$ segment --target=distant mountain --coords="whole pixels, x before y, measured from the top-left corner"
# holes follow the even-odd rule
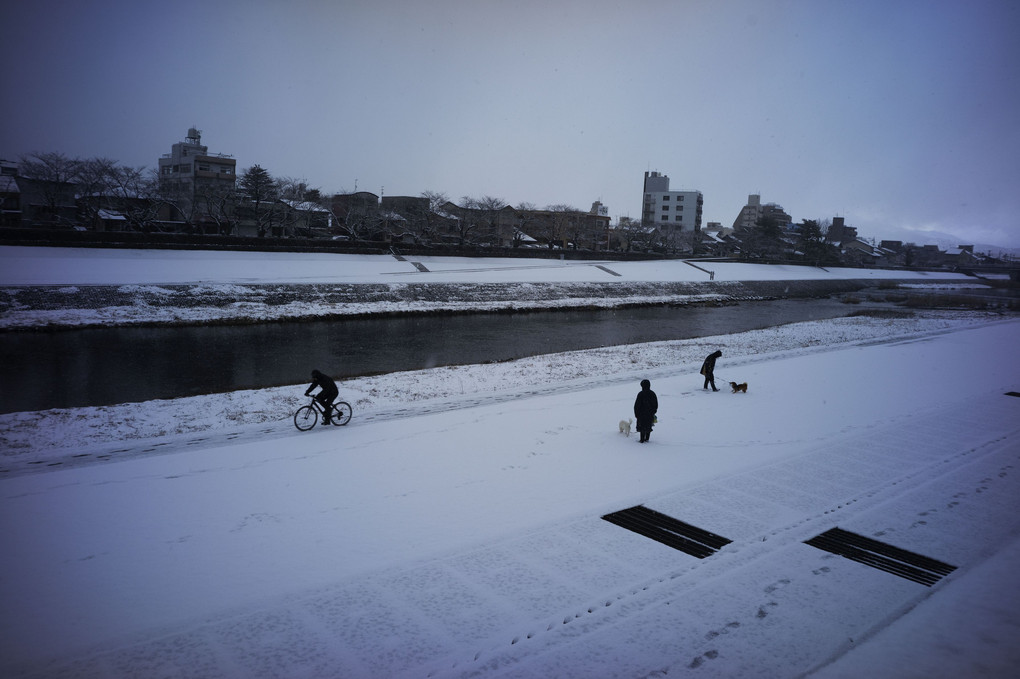
[[[879,235],[861,233],[864,238],[875,238],[876,244],[884,240],[898,240],[904,243],[913,243],[920,246],[925,245],[936,245],[942,250],[946,250],[964,245],[973,245],[975,253],[983,253],[998,257],[1008,256],[1014,258],[1020,258],[1020,248],[975,242],[974,240],[944,232],[889,228]]]
[[[1020,248],[1008,248],[994,245],[974,243],[974,251],[978,253],[983,253],[998,258],[1020,259]]]

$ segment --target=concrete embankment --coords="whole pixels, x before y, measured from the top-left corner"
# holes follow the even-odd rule
[[[476,283],[338,284],[202,284],[166,285],[17,286],[0,289],[0,330],[19,330],[151,325],[231,324],[426,314],[525,312],[567,309],[595,309],[656,305],[714,304],[789,298],[814,298],[855,292],[876,285],[874,280],[822,280],[677,282]]]

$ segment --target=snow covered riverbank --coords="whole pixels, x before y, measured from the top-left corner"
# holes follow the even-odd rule
[[[711,346],[723,349],[729,361],[766,354],[780,356],[815,352],[872,340],[912,337],[1002,320],[1001,314],[978,312],[917,311],[899,316],[858,316],[815,322],[793,324],[724,336],[620,346],[545,355],[496,364],[453,366],[420,371],[402,372],[346,380],[341,383],[341,398],[350,402],[359,418],[377,418],[425,403],[428,409],[442,408],[448,399],[499,397],[567,387],[573,391],[591,383],[633,380],[636,371],[663,374],[695,369]],[[82,448],[106,444],[122,444],[180,434],[196,435],[242,427],[286,424],[290,415],[303,401],[304,384],[291,386],[108,406],[0,414],[0,471],[8,464],[29,469],[43,461],[71,464]]]
[[[1014,642],[1020,591],[1006,564],[1020,543],[1018,409],[1015,351],[1020,322],[987,315],[925,314],[914,319],[848,318],[719,337],[547,356],[504,364],[438,369],[343,383],[342,396],[357,404],[348,427],[299,434],[287,416],[303,387],[77,411],[11,415],[0,422],[8,437],[0,488],[0,595],[7,604],[0,626],[0,672],[17,677],[361,677],[394,676],[473,677],[804,676],[1007,676],[1019,660]],[[932,588],[808,547],[803,542],[835,525],[952,564],[958,570]],[[703,560],[612,525],[600,516],[641,504],[733,541]],[[645,447],[618,433],[642,377],[649,377],[660,398],[659,424]],[[704,354],[721,346],[719,377],[749,382],[748,394],[702,392],[697,368]]]
[[[1020,409],[1019,320],[1008,314],[927,311],[801,323],[732,335],[596,349],[512,361],[382,375],[341,382],[341,397],[355,406],[348,426],[298,433],[289,418],[306,385],[105,407],[0,415],[0,676],[94,679],[133,677],[667,677],[1011,677],[1019,663],[1020,589],[1013,572],[1020,545]],[[948,564],[953,570],[929,586],[805,544],[835,527]],[[729,540],[703,559],[618,526],[601,517],[640,505]],[[658,422],[648,445],[618,433],[644,377],[659,395]],[[749,383],[747,394],[704,391],[697,370],[703,357],[722,348],[717,377]],[[76,274],[143,283],[143,271],[108,263]],[[150,261],[149,276],[158,279],[165,266]]]
[[[713,262],[658,261],[616,262],[477,258],[421,257],[412,262],[386,255],[357,255],[0,247],[0,329],[44,329],[146,325],[248,323],[420,313],[453,313],[611,308],[631,305],[712,303],[721,301],[823,296],[896,281],[929,286],[978,286],[974,278],[947,272],[915,272]]]

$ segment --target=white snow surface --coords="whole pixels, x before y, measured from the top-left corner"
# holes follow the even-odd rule
[[[1016,351],[1020,322],[1007,315],[929,312],[902,319],[859,317],[798,324],[732,335],[553,354],[500,364],[440,368],[343,381],[340,396],[355,407],[350,425],[300,433],[289,420],[307,385],[127,405],[0,415],[0,676],[23,677],[1008,677],[1020,662],[1020,594],[1015,565],[1020,555],[1020,403]],[[931,587],[807,546],[804,541],[836,526],[951,564],[958,568]],[[603,515],[640,504],[732,540],[703,560],[605,521]],[[645,377],[659,396],[658,422],[647,445],[618,432]],[[704,391],[697,372],[704,355],[722,348],[716,377],[749,384],[747,394]]]
[[[146,324],[250,323],[416,312],[450,313],[581,308],[609,308],[632,304],[683,304],[716,301],[747,294],[742,285],[769,282],[872,280],[877,285],[896,279],[899,285],[923,288],[980,286],[973,278],[954,272],[878,270],[683,260],[645,261],[583,261],[535,258],[483,258],[267,252],[198,251],[0,246],[0,329],[45,329]],[[311,286],[298,296],[268,302],[281,286]],[[423,287],[456,286],[462,294],[457,299],[424,291]],[[120,294],[114,298],[90,288],[112,288]],[[26,290],[41,293],[26,301]]]
[[[159,285],[207,283],[218,285],[250,283],[386,283],[431,282],[440,283],[503,282],[638,282],[709,281],[711,271],[716,281],[887,279],[974,279],[955,273],[793,266],[675,260],[653,261],[583,261],[533,258],[474,258],[431,256],[409,256],[402,261],[390,255],[371,255],[320,253],[251,252],[0,246],[0,285]],[[413,263],[422,264],[428,271],[422,272]]]

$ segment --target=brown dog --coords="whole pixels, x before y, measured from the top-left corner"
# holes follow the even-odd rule
[[[733,382],[729,382],[732,389],[732,393],[736,393],[740,392],[747,393],[747,382],[739,384]]]

